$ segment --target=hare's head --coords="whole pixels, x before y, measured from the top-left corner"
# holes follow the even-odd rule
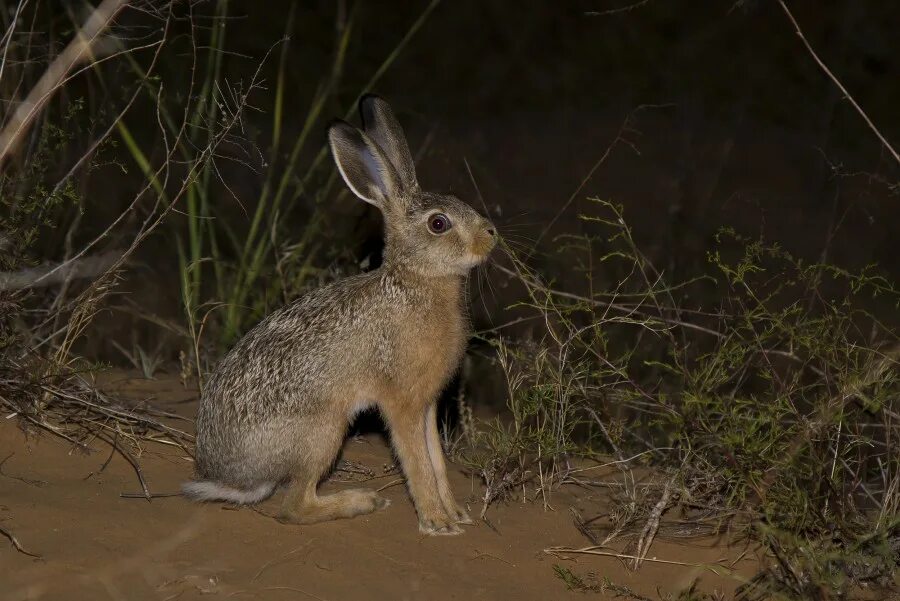
[[[414,163],[403,133],[389,106],[383,99],[366,95],[359,104],[364,126],[363,131],[340,120],[329,128],[329,141],[338,168],[348,186],[358,197],[378,207],[383,214],[385,225],[385,263],[403,266],[429,276],[463,274],[486,259],[495,244],[495,229],[492,223],[456,197],[422,191],[417,181]]]

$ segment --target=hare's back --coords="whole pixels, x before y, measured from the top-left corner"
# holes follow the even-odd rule
[[[231,350],[217,367],[204,392],[205,402],[235,406],[235,410],[244,415],[260,410],[268,412],[274,409],[303,409],[298,404],[314,402],[316,398],[325,396],[336,380],[352,377],[354,369],[364,367],[365,351],[379,336],[377,324],[384,322],[378,314],[380,303],[372,297],[377,284],[367,273],[313,290],[267,317],[243,337]]]

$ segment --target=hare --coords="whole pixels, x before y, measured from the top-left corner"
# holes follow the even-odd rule
[[[197,419],[196,480],[183,484],[183,494],[196,500],[221,500],[242,504],[254,504],[270,496],[281,483],[289,484],[277,519],[284,522],[304,524],[368,514],[389,504],[373,491],[347,490],[324,496],[317,495],[317,485],[339,454],[350,422],[358,412],[375,405],[385,420],[417,511],[420,531],[431,535],[460,533],[459,524],[472,524],[465,510],[455,501],[448,479],[436,418],[437,398],[459,365],[470,333],[466,309],[466,274],[485,260],[495,244],[495,228],[490,222],[456,197],[422,191],[418,183],[413,160],[403,133],[387,102],[369,95],[360,101],[363,130],[339,120],[329,127],[328,139],[337,167],[352,193],[379,208],[383,216],[385,241],[382,265],[376,270],[343,279],[310,292],[265,318],[234,346],[217,367],[203,391]]]

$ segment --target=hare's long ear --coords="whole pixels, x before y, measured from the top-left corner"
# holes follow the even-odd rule
[[[380,147],[398,175],[401,185],[407,190],[414,190],[418,188],[414,162],[404,134],[388,103],[380,97],[373,95],[366,95],[360,100],[359,107],[363,122],[365,133]]]
[[[398,198],[401,192],[400,183],[395,170],[377,145],[364,133],[345,122],[339,121],[331,125],[328,132],[330,146],[337,166],[343,178],[352,191],[360,198],[383,209],[391,198]]]

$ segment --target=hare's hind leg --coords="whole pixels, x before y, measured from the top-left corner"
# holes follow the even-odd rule
[[[374,491],[355,489],[346,490],[318,497],[315,490],[316,482],[294,482],[288,489],[278,520],[285,523],[308,524],[358,516],[372,513],[389,505],[389,500],[380,496]]]
[[[457,523],[470,525],[474,523],[465,510],[456,502],[447,477],[445,458],[441,443],[437,425],[437,403],[433,403],[427,408],[425,420],[427,450],[430,458],[436,481],[439,496],[449,517]]]
[[[357,516],[371,513],[388,505],[389,501],[371,491],[355,489],[341,491],[330,495],[318,496],[316,490],[319,480],[333,462],[339,450],[345,434],[346,425],[338,423],[333,427],[326,426],[327,420],[322,420],[315,426],[314,435],[307,437],[306,447],[301,454],[304,463],[295,467],[290,484],[283,501],[278,520],[285,523],[307,524]]]
[[[436,476],[427,447],[426,430],[426,413],[423,409],[407,413],[401,404],[398,409],[388,405],[381,408],[388,423],[392,441],[407,479],[407,483],[419,517],[419,528],[422,533],[434,535],[459,534],[461,531],[445,508],[439,492]]]

